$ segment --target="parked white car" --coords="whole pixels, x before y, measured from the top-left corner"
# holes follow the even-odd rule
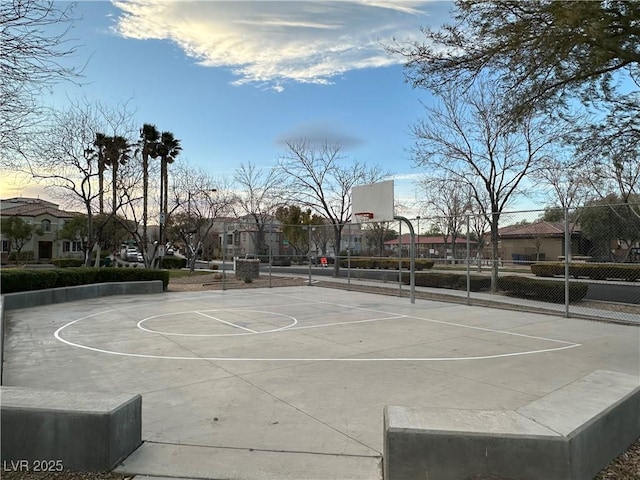
[[[137,262],[139,253],[136,247],[128,247],[126,250],[124,260],[132,262],[132,261]]]

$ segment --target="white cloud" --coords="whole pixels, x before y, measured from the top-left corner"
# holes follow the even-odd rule
[[[280,92],[288,82],[328,84],[333,77],[354,69],[375,68],[401,63],[402,59],[388,54],[384,47],[393,37],[403,39],[416,38],[420,35],[419,28],[424,23],[430,1],[393,1],[374,0],[318,2],[314,1],[216,1],[113,0],[114,5],[122,11],[114,30],[123,37],[142,40],[159,39],[172,41],[202,66],[229,68],[238,78],[234,84],[266,84]]]

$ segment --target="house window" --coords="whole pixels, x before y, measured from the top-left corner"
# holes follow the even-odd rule
[[[8,240],[2,240],[1,249],[2,252],[8,252],[9,250],[10,245]]]
[[[64,241],[63,244],[63,251],[64,253],[75,252],[81,252],[82,250],[82,242],[78,241]]]
[[[41,221],[41,227],[44,232],[50,232],[51,230],[51,221],[47,219],[45,219]]]

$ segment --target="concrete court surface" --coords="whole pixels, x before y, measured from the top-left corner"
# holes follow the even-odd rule
[[[141,393],[143,398],[143,445],[116,470],[140,475],[225,479],[380,479],[383,438],[383,409],[384,405],[421,406],[489,410],[514,410],[596,370],[613,370],[640,377],[640,328],[536,314],[419,300],[412,304],[405,298],[306,286],[281,288],[172,293],[138,296],[116,296],[5,312],[8,317],[5,358],[5,384],[47,389]]]

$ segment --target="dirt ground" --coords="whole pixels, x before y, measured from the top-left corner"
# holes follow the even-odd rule
[[[263,276],[248,283],[241,279],[230,276],[223,282],[220,273],[213,273],[204,275],[195,275],[176,278],[170,280],[168,287],[169,292],[197,291],[216,290],[228,289],[251,288],[283,287],[286,286],[297,286],[306,284],[308,281],[308,277],[271,277]]]

